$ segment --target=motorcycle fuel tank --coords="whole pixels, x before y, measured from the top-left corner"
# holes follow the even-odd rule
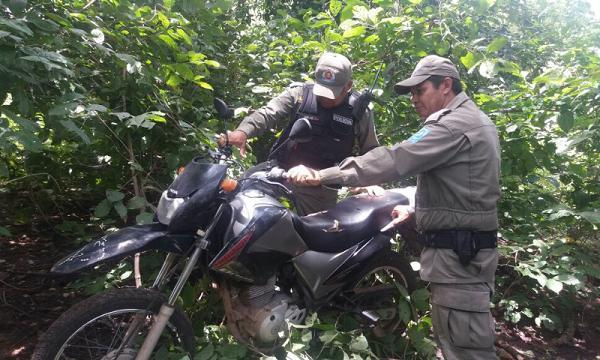
[[[261,282],[272,276],[282,263],[307,250],[307,246],[294,228],[293,219],[293,214],[274,198],[259,190],[249,189],[241,192],[230,202],[232,217],[230,225],[225,237],[228,242],[211,263],[210,267],[216,270],[231,274],[252,282]]]

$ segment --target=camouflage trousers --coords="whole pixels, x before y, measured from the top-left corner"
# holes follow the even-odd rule
[[[490,312],[490,299],[492,288],[488,283],[463,284],[452,284],[430,283],[431,295],[431,316],[435,340],[442,351],[445,360],[463,360],[498,359],[495,351],[494,342],[495,335],[494,328],[494,321]]]

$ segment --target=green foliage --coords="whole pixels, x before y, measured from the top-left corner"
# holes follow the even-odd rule
[[[407,97],[395,97],[391,88],[397,80],[408,75],[420,57],[433,53],[449,57],[458,65],[465,89],[499,127],[502,150],[501,230],[504,238],[495,307],[510,322],[528,322],[561,332],[582,300],[598,296],[598,225],[600,217],[600,141],[599,118],[600,90],[599,21],[589,16],[589,6],[584,1],[500,0],[429,1],[425,0],[378,1],[334,0],[328,2],[263,0],[235,2],[229,0],[105,1],[0,1],[0,194],[14,198],[26,194],[0,228],[0,236],[11,236],[12,227],[30,223],[31,213],[58,214],[66,219],[55,231],[76,241],[86,241],[90,227],[152,222],[153,205],[172,178],[174,170],[213,145],[212,135],[225,129],[213,116],[212,97],[221,96],[236,107],[236,120],[265,103],[292,82],[310,80],[317,59],[324,50],[344,53],[354,62],[354,89],[370,87],[381,64],[383,69],[374,89],[379,101],[373,105],[381,144],[403,141],[420,125]],[[315,321],[322,346],[310,346],[306,329],[296,329],[289,346],[330,357],[366,358],[380,350],[374,344],[365,349],[363,333],[342,331],[336,319],[329,323]],[[426,294],[415,293],[400,311],[408,322],[407,335],[395,345],[426,358],[431,352]],[[246,356],[221,327],[204,327],[203,357],[214,358]],[[104,278],[80,283],[91,292],[129,280],[129,265],[122,265]],[[264,157],[280,128],[270,135],[252,141],[253,154],[243,161],[246,165]],[[75,208],[88,210],[91,221],[78,224],[62,216]],[[189,304],[208,283],[185,291],[185,304]],[[199,306],[214,309],[217,304],[206,298]],[[207,317],[198,323],[219,323],[218,319]],[[417,309],[424,317],[414,316]]]

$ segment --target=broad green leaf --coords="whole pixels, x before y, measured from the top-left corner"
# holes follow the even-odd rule
[[[6,228],[1,226],[0,227],[0,236],[7,237],[8,237],[12,236],[11,232]]]
[[[336,330],[327,330],[319,336],[319,338],[324,344],[328,344],[332,342],[339,334],[340,333]]]
[[[201,87],[212,91],[213,90],[214,90],[212,86],[208,83],[203,81],[195,81],[195,83]]]
[[[343,36],[345,38],[351,38],[359,36],[365,33],[366,29],[364,26],[357,26],[355,27],[344,31]]]
[[[409,304],[405,301],[400,301],[398,305],[399,318],[406,324],[408,324],[411,319],[412,315],[411,308]]]
[[[114,203],[122,200],[125,196],[122,192],[113,190],[106,190],[106,196],[109,201]]]
[[[92,40],[98,44],[102,44],[104,42],[105,38],[103,31],[100,29],[96,28],[91,31],[92,39]]]
[[[27,22],[21,19],[12,19],[0,18],[0,25],[4,25],[10,28],[19,32],[19,33],[31,36],[33,35],[33,33],[29,27],[27,26]]]
[[[367,44],[378,43],[380,38],[378,34],[372,34],[364,39],[364,42]]]
[[[9,171],[8,166],[4,163],[0,163],[0,177],[3,177],[8,178],[10,174]]]
[[[563,287],[563,283],[552,278],[548,278],[545,284],[545,286],[554,292],[558,294],[562,291]]]
[[[177,45],[173,38],[168,35],[164,34],[162,34],[157,37],[161,40],[171,48],[174,50],[178,49],[177,48]]]
[[[193,46],[192,41],[190,37],[183,29],[179,28],[176,30],[176,34],[188,45]]]
[[[315,28],[320,28],[326,26],[331,26],[334,24],[332,20],[328,19],[321,19],[312,24],[311,27],[317,29]]]
[[[345,31],[353,28],[360,25],[361,24],[360,22],[353,19],[350,19],[343,21],[339,26],[340,29]]]
[[[165,114],[161,112],[155,111],[148,113],[147,119],[157,123],[165,123],[167,122],[165,117],[164,116]]]
[[[116,211],[119,215],[123,221],[125,221],[127,217],[127,209],[123,203],[122,201],[117,201],[119,202],[113,203],[113,205]]]
[[[361,5],[357,5],[353,7],[353,12],[354,18],[355,18],[363,22],[368,22],[369,18],[369,9],[366,7]]]
[[[195,76],[195,75],[191,68],[188,64],[178,63],[180,64],[175,64],[174,67],[175,71],[177,71],[178,75],[182,78],[189,81],[193,81]]]
[[[571,216],[573,215],[573,212],[569,210],[565,209],[560,209],[549,216],[549,220],[556,220],[560,218]]]
[[[600,211],[586,211],[582,212],[574,213],[579,216],[580,216],[588,221],[593,224],[600,224]]]
[[[61,124],[68,130],[73,133],[77,135],[87,144],[91,144],[91,141],[87,134],[80,128],[71,120],[60,120]]]
[[[538,273],[539,274],[534,274],[534,276],[533,276],[542,287],[546,286],[548,279],[544,274]]]
[[[29,21],[32,23],[37,27],[42,30],[48,32],[55,32],[57,31],[61,28],[58,24],[51,20],[36,18],[34,18]]]
[[[504,47],[508,40],[506,37],[501,37],[494,38],[492,41],[487,47],[487,51],[488,53],[492,53],[496,52],[502,48]]]
[[[91,111],[101,112],[105,112],[108,110],[105,106],[97,104],[90,104],[86,106],[86,110]]]
[[[125,119],[133,117],[132,116],[130,113],[126,112],[113,112],[109,114],[115,116],[121,121]]]
[[[479,60],[477,56],[473,53],[469,51],[466,55],[461,57],[460,60],[463,65],[469,70],[475,66]]]
[[[262,94],[267,93],[271,91],[271,88],[266,86],[258,85],[259,86],[255,86],[252,88],[252,92],[258,94]]]
[[[369,346],[368,342],[365,336],[361,334],[360,336],[356,337],[355,336],[350,344],[349,348],[354,351],[361,352],[368,350]]]
[[[569,107],[565,105],[564,105],[560,107],[560,112],[558,116],[558,123],[560,127],[563,131],[568,132],[573,126],[575,121],[573,113]]]
[[[112,203],[107,199],[105,199],[99,203],[96,207],[94,211],[94,216],[98,218],[103,218],[107,216],[110,211],[112,207]]]
[[[430,296],[430,292],[425,288],[421,288],[414,291],[411,295],[411,299],[417,308],[421,310],[425,310],[429,309],[429,304],[428,300]]]
[[[154,219],[154,215],[152,213],[146,212],[142,212],[136,216],[136,224],[142,225],[145,224],[150,224],[152,223]]]
[[[145,207],[147,203],[146,199],[143,197],[137,196],[135,196],[129,200],[127,204],[127,208],[130,209],[139,209]]]
[[[245,347],[241,345],[233,343],[234,344],[226,344],[221,346],[219,350],[221,354],[224,359],[242,359],[246,356],[247,351]]]
[[[490,61],[491,60],[486,60],[481,63],[479,67],[479,73],[483,76],[487,78],[493,78],[496,74],[495,66],[494,62]]]
[[[484,8],[489,8],[496,4],[496,0],[479,0],[481,6],[486,7]]]
[[[120,279],[123,280],[127,279],[128,278],[132,275],[132,271],[129,270],[124,272],[120,275]]]
[[[331,0],[329,3],[329,10],[332,16],[336,17],[341,10],[342,8],[342,2],[339,0]]]
[[[13,135],[18,143],[20,143],[26,150],[34,152],[38,152],[42,151],[42,144],[38,136],[37,137],[38,125],[33,122],[23,118],[7,110],[3,109],[5,116],[6,116],[13,121],[18,125],[18,129],[13,132]]]
[[[167,81],[167,85],[168,85],[171,87],[176,88],[184,82],[182,78],[174,74],[172,74],[168,77]]]
[[[200,351],[195,355],[194,359],[197,360],[211,359],[214,353],[214,345],[210,343],[203,345]]]
[[[581,284],[581,281],[576,277],[570,274],[558,274],[560,275],[556,276],[556,280],[561,282],[567,285],[572,285],[572,286]]]
[[[221,67],[221,64],[218,62],[214,60],[206,60],[205,63],[206,65],[217,69]]]
[[[381,19],[381,23],[388,23],[394,25],[402,24],[403,22],[403,18],[399,17],[390,17],[386,18]]]

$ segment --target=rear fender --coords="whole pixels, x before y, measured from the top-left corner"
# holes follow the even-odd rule
[[[104,236],[86,245],[80,249],[60,260],[52,267],[51,272],[55,274],[65,275],[74,273],[91,267],[99,264],[124,258],[129,255],[142,251],[156,249],[177,253],[182,253],[188,249],[192,244],[194,240],[194,234],[171,234],[167,232],[167,226],[160,224],[149,224],[147,225],[137,225],[121,229],[113,233]]]

